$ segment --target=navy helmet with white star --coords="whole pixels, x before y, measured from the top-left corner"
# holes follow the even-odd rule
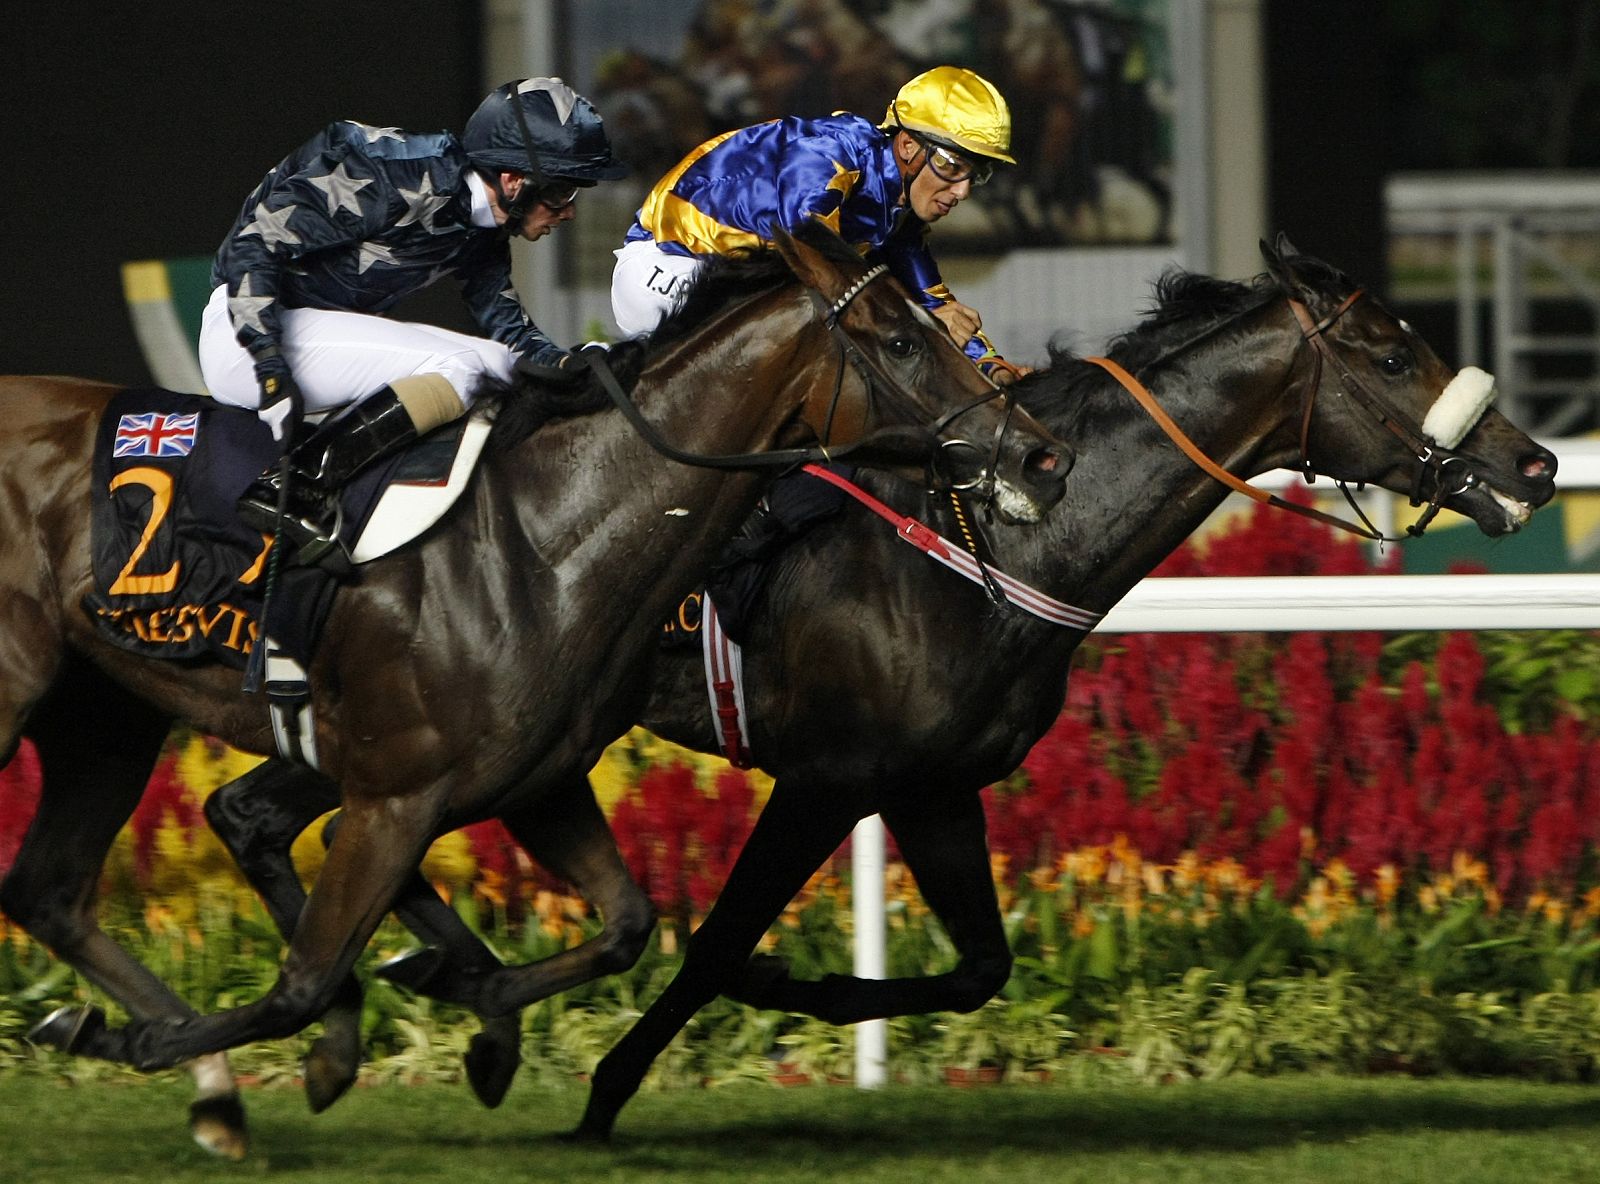
[[[559,78],[535,77],[503,84],[488,95],[467,122],[461,141],[473,165],[488,172],[531,173],[527,144],[513,103],[520,107],[539,168],[545,176],[591,182],[625,177],[629,168],[614,157],[600,116],[589,101],[574,91]]]

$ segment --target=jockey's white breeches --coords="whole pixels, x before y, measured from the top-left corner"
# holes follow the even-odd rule
[[[703,262],[700,258],[663,252],[654,241],[640,240],[627,243],[614,252],[617,262],[614,268],[611,295],[613,317],[623,337],[635,337],[653,330],[662,318],[674,308],[681,293]]]
[[[442,375],[469,408],[483,375],[509,382],[515,355],[501,343],[424,324],[396,321],[372,314],[314,309],[279,309],[283,355],[305,399],[305,413],[315,415],[356,401],[395,381],[412,375]],[[237,342],[227,308],[226,285],[214,290],[203,314],[198,350],[203,379],[211,395],[221,402],[250,409],[259,407],[260,391],[250,354]]]

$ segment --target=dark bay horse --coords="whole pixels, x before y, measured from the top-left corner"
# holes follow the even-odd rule
[[[1011,963],[995,897],[978,790],[1009,775],[1062,710],[1071,657],[1086,634],[995,606],[984,592],[904,545],[885,523],[853,503],[779,556],[742,648],[752,751],[776,785],[717,903],[690,940],[682,970],[597,1071],[581,1134],[603,1138],[657,1054],[697,1009],[719,994],[841,1023],[898,1014],[977,1009],[1006,983]],[[1176,274],[1161,283],[1154,313],[1111,345],[1110,356],[1143,378],[1199,446],[1239,475],[1305,462],[1322,474],[1410,493],[1424,464],[1374,412],[1404,425],[1421,425],[1453,375],[1425,342],[1371,297],[1354,301],[1347,278],[1284,243],[1265,252],[1270,272],[1249,285]],[[1036,417],[1079,447],[1064,506],[1043,523],[988,531],[995,567],[1051,595],[1103,613],[1219,506],[1228,490],[1190,461],[1105,371],[1065,357],[1015,388]],[[881,812],[922,892],[961,954],[952,971],[924,979],[795,981],[772,959],[749,960],[763,932],[862,816]],[[489,1019],[468,1060],[469,1077],[484,1100],[497,1101],[514,1069],[524,971],[504,970],[420,879],[401,915],[436,947],[385,972],[408,986],[473,1008]],[[1453,449],[1432,448],[1456,473],[1440,499],[1494,536],[1516,530],[1553,494],[1556,459],[1491,409]],[[295,835],[335,802],[309,778],[273,761],[211,797],[207,815],[268,899],[293,878],[286,854]],[[702,751],[719,751],[698,652],[657,651],[639,722],[657,734]],[[949,503],[891,479],[863,473],[860,481],[885,500],[956,538]],[[1290,301],[1301,302],[1336,359],[1320,364]]]
[[[199,1017],[97,927],[93,891],[109,844],[136,804],[171,720],[181,719],[246,751],[269,752],[273,743],[262,698],[243,693],[237,673],[217,666],[150,661],[109,645],[78,606],[90,588],[89,468],[96,423],[113,387],[74,379],[6,378],[0,390],[0,758],[9,759],[24,734],[36,744],[44,777],[38,811],[0,893],[0,908],[128,1009],[132,1023],[111,1028],[97,1008],[61,1011],[39,1027],[34,1038],[74,1052],[156,1069],[250,1041],[292,1034],[329,1008],[395,892],[437,834],[496,815],[560,872],[582,875],[594,835],[610,838],[589,796],[572,797],[603,748],[640,714],[644,671],[660,622],[695,585],[759,496],[765,482],[756,472],[691,467],[662,458],[617,414],[558,417],[536,431],[520,397],[502,404],[485,463],[461,502],[420,542],[367,566],[360,581],[340,591],[312,669],[317,749],[343,803],[343,825],[298,921],[277,983],[257,1002]],[[812,438],[880,440],[885,460],[919,459],[959,430],[977,442],[951,459],[982,458],[1004,515],[1036,518],[1059,498],[1070,453],[1023,414],[1011,415],[935,321],[821,227],[778,242],[778,252],[710,268],[687,306],[650,340],[619,347],[612,365],[636,376],[635,401],[669,440],[696,453],[752,452]],[[542,975],[549,992],[616,967],[619,949],[642,942],[652,920],[624,907],[611,920],[626,936],[582,961],[562,958]]]
[[[1086,634],[1021,613],[996,611],[980,588],[940,571],[853,504],[785,554],[743,651],[752,751],[776,785],[717,902],[691,939],[678,976],[596,1069],[580,1134],[603,1139],[655,1056],[696,1010],[721,992],[755,1006],[805,1013],[836,1024],[928,1011],[977,1009],[1004,986],[1012,965],[993,888],[979,789],[1008,776],[1061,712],[1072,653]],[[1420,461],[1351,389],[1363,385],[1386,415],[1419,426],[1453,374],[1422,339],[1371,297],[1346,305],[1354,287],[1341,274],[1279,241],[1263,281],[1244,286],[1189,276],[1169,279],[1153,316],[1113,344],[1109,355],[1142,378],[1207,454],[1241,477],[1304,463],[1329,477],[1412,493]],[[1078,443],[1079,455],[1062,508],[1040,525],[991,531],[995,566],[1060,599],[1103,614],[1206,518],[1228,492],[1171,444],[1134,400],[1098,368],[1064,361],[1022,383],[1022,401],[1044,424]],[[839,975],[799,982],[772,959],[748,960],[764,931],[860,818],[880,812],[929,907],[938,915],[961,957],[952,971],[922,979],[868,980]],[[1443,500],[1492,536],[1514,531],[1554,494],[1555,457],[1490,409],[1453,450],[1476,479]],[[664,652],[657,655],[651,698],[639,722],[661,736],[711,752],[717,741],[704,708],[704,672]],[[1289,299],[1301,300],[1344,369],[1314,364],[1304,322],[1291,313]],[[893,483],[879,480],[872,487],[911,513],[939,509]],[[795,658],[819,651],[834,656],[832,672]],[[836,693],[840,680],[880,692],[851,698]]]

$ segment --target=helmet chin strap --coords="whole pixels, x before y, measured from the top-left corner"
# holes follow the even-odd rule
[[[914,216],[915,212],[911,207],[910,189],[913,183],[929,165],[929,155],[927,149],[898,122],[897,115],[894,136],[905,134],[922,158],[921,164],[914,170],[908,173],[902,173],[902,184],[900,204],[908,209]]]
[[[539,164],[533,141],[518,94],[514,90],[509,97],[529,165],[523,185],[514,200],[507,198],[498,173],[493,179],[493,188],[507,216],[500,230],[503,236],[510,237],[517,234],[539,191],[547,186],[547,179]]]

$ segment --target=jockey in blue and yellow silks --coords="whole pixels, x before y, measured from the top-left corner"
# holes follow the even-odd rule
[[[945,65],[918,76],[902,87],[879,126],[849,112],[818,119],[782,118],[726,133],[695,148],[648,193],[617,257],[612,290],[613,313],[620,330],[630,336],[650,331],[671,307],[703,257],[768,244],[774,225],[792,230],[810,217],[821,220],[867,255],[881,260],[946,326],[958,343],[989,376],[1005,382],[1021,371],[1003,360],[981,331],[979,314],[951,296],[925,243],[930,224],[947,215],[990,175],[995,162],[1009,163],[1010,111],[997,89],[973,72]]]

